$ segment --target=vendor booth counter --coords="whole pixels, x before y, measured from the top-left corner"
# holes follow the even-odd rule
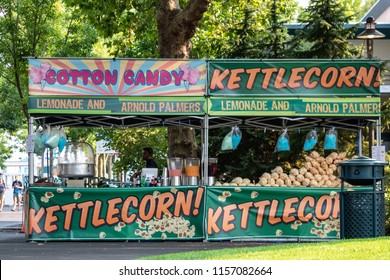
[[[29,63],[30,82],[29,89],[29,135],[33,136],[34,124],[75,127],[110,127],[121,128],[167,126],[183,126],[201,129],[203,178],[208,177],[208,141],[209,129],[238,125],[242,128],[251,127],[274,130],[291,130],[335,127],[357,133],[361,147],[361,129],[371,123],[377,124],[377,142],[380,146],[380,83],[379,62],[369,60],[169,60],[30,58]],[[31,187],[27,190],[25,229],[27,241],[74,240],[200,240],[307,239],[338,239],[340,235],[340,188],[208,186],[207,178],[197,186],[154,187],[144,188],[87,188],[33,187],[33,151],[29,151],[29,175]]]
[[[239,239],[248,240],[268,238],[277,239],[293,238],[298,239],[338,239],[340,233],[339,210],[339,188],[267,187],[181,187],[131,188],[76,188],[32,187],[28,188],[26,236],[29,241],[78,240],[200,240],[205,239],[210,241]]]
[[[106,188],[58,188],[30,187],[28,191],[28,224],[26,234],[29,240],[150,240],[190,239],[195,240],[204,238],[203,224],[204,218],[204,195],[205,189],[201,187],[174,187],[138,188],[118,188],[114,189]]]

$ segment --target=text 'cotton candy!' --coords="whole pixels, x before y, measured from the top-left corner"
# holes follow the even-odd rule
[[[68,70],[64,69],[57,71],[51,69],[46,72],[45,80],[48,84],[52,85],[57,83],[61,85],[66,85],[71,84],[75,86],[78,85],[115,85],[118,83],[118,77],[119,75],[117,70],[84,70],[72,69]],[[185,72],[180,70],[181,71],[171,70],[173,71],[161,70],[156,70],[152,71],[150,70],[144,71],[140,70],[136,71],[130,70],[126,70],[120,80],[127,85],[132,85],[136,86],[140,85],[145,86],[165,86],[173,83],[177,86],[180,86]]]

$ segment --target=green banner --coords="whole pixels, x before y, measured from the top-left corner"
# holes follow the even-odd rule
[[[204,238],[203,228],[204,216],[204,187],[176,187],[140,188],[102,189],[30,187],[28,197],[28,223],[27,227],[29,240],[124,240],[150,240],[187,239],[191,240]]]
[[[211,97],[209,103],[209,115],[227,116],[231,115],[240,116],[328,116],[363,116],[367,117],[380,116],[380,98],[318,98],[247,98]]]
[[[359,60],[269,60],[265,61],[253,60],[236,60],[216,60],[208,62],[208,90],[210,95],[219,96],[283,96],[288,97],[297,96],[366,96],[368,95],[379,96],[380,76],[379,61]]]
[[[339,237],[340,224],[339,219],[339,188],[325,188],[249,187],[207,187],[206,215],[207,221],[206,240],[221,240],[267,238],[306,238],[310,239],[321,238],[335,239]]]
[[[42,97],[30,96],[28,105],[29,113],[66,114],[120,115],[205,115],[206,98],[202,97],[188,97],[184,98],[178,97],[103,97],[98,98],[94,97],[66,97],[62,96],[54,97],[50,96]]]

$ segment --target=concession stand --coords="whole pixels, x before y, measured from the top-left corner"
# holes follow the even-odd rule
[[[30,186],[27,191],[25,229],[27,240],[173,240],[296,239],[338,239],[340,230],[339,215],[339,188],[331,187],[316,188],[312,187],[208,186],[208,130],[234,125],[278,130],[287,129],[305,129],[319,127],[333,127],[350,130],[361,135],[361,129],[370,123],[377,123],[377,139],[380,144],[380,128],[379,63],[375,61],[357,60],[167,60],[30,58],[29,63],[30,84],[29,89],[29,135],[33,135],[33,124],[74,127],[130,127],[185,126],[202,130],[202,179],[195,186],[180,186],[125,188],[44,187],[33,186],[33,151],[29,152],[29,170]]]
[[[344,129],[358,134],[360,155],[362,144],[361,134],[363,128],[371,123],[377,124],[378,146],[380,142],[380,106],[379,87],[380,81],[379,62],[364,60],[216,60],[208,62],[209,118],[216,122],[221,119],[228,119],[233,126],[262,128],[269,130],[309,130],[313,128],[331,128]],[[206,201],[207,226],[206,233],[206,240],[261,239],[338,239],[340,235],[340,187],[324,184],[320,187],[308,186],[293,186],[286,182],[285,186],[260,187],[251,185],[242,187],[218,186],[207,186]]]
[[[202,60],[75,59],[50,59],[29,59],[29,73],[30,79],[29,90],[30,136],[33,132],[33,123],[37,122],[41,125],[76,127],[114,127],[119,128],[169,126],[185,126],[204,130],[204,117],[207,111],[206,94],[206,62]],[[31,186],[28,190],[26,235],[28,240],[137,240],[154,239],[158,240],[171,239],[204,239],[204,197],[205,189],[202,183],[194,186],[120,188],[84,188],[82,183],[79,187],[34,187],[34,182],[30,181]],[[29,178],[33,178],[31,162]]]

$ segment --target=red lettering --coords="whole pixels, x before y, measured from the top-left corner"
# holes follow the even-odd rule
[[[117,82],[117,70],[113,70],[112,74],[111,71],[107,70],[105,72],[105,84],[107,85],[111,85],[109,84],[115,85]]]
[[[153,72],[149,70],[147,70],[146,75],[146,84],[149,85],[154,85],[154,86],[158,85],[158,82],[159,74],[158,70],[156,70]],[[179,84],[180,86],[180,83]]]
[[[160,75],[160,85],[164,86],[170,84],[172,79],[172,78],[169,72],[165,70],[161,70]]]
[[[93,70],[91,77],[93,84],[98,85],[102,84],[104,79],[104,75],[102,71],[100,70],[95,70],[94,72]]]
[[[136,76],[135,80],[134,85],[140,85],[138,84],[145,85],[145,77],[143,71],[138,71],[136,75]]]
[[[59,84],[64,85],[68,83],[69,81],[69,74],[66,70],[62,69],[63,70],[58,71],[57,76],[57,80]]]
[[[134,82],[134,72],[132,70],[128,70],[126,71],[125,72],[123,78],[125,83],[128,85],[132,85]]]
[[[181,82],[181,78],[183,77],[184,73],[185,72],[181,71],[178,74],[176,71],[172,71],[172,76],[174,77],[175,83],[176,86],[180,86]]]
[[[53,69],[49,69],[46,74],[46,77],[45,78],[47,83],[51,85],[55,84],[56,80],[56,73]]]

